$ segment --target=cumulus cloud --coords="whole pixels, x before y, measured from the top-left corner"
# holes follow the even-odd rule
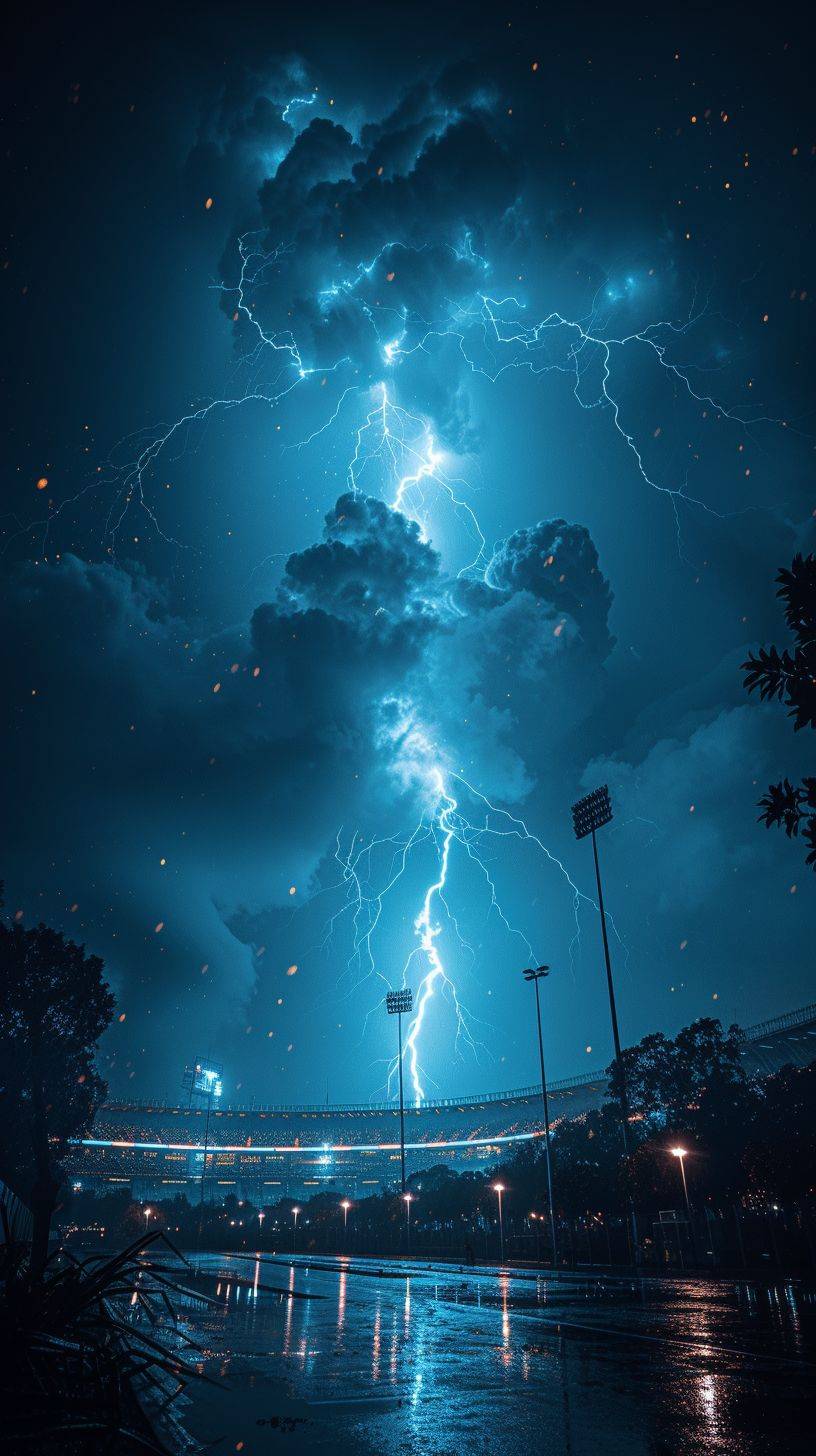
[[[573,621],[585,645],[601,658],[607,656],[615,642],[608,630],[608,618],[612,600],[611,587],[599,568],[597,550],[586,528],[555,518],[514,532],[495,552],[488,568],[487,577],[492,586],[501,593],[525,592]]]
[[[345,493],[325,519],[324,541],[289,557],[281,589],[283,598],[301,607],[311,606],[327,610],[345,618],[368,622],[384,613],[390,621],[419,617],[438,592],[439,554],[421,535],[417,524],[380,501],[362,494]]]

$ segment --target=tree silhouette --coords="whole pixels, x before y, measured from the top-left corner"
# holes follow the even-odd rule
[[[649,1034],[636,1045],[623,1050],[620,1060],[612,1063],[608,1069],[610,1099],[621,1114],[626,1104],[646,1132],[654,1127],[682,1128],[690,1125],[692,1110],[698,1114],[703,1105],[715,1105],[718,1109],[738,1103],[747,1083],[740,1056],[745,1035],[734,1025],[726,1033],[716,1018],[701,1018],[682,1029],[673,1040],[660,1033]]]
[[[779,584],[777,595],[785,602],[786,622],[795,640],[794,650],[761,647],[756,655],[752,653],[742,665],[745,685],[749,692],[759,689],[761,699],[783,701],[788,705],[796,731],[807,726],[816,729],[816,558],[797,553],[789,570],[782,567],[776,579]],[[806,862],[816,870],[816,776],[806,776],[799,785],[792,784],[787,777],[770,787],[759,803],[761,820],[767,827],[782,826],[789,837],[802,836],[808,846]]]
[[[0,923],[0,1176],[30,1203],[33,1219],[31,1270],[38,1275],[46,1261],[51,1220],[64,1176],[62,1161],[71,1139],[85,1133],[108,1089],[92,1067],[96,1041],[112,1019],[114,999],[102,977],[103,961],[43,924],[31,929]]]

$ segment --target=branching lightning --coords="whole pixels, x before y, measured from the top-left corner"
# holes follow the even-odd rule
[[[239,361],[251,383],[244,390],[200,403],[163,428],[124,443],[130,458],[84,489],[113,487],[103,531],[107,551],[114,555],[119,531],[133,506],[144,511],[157,533],[167,540],[149,493],[149,480],[159,461],[175,448],[186,449],[191,435],[213,415],[255,404],[277,410],[295,390],[307,390],[315,377],[335,377],[338,387],[323,423],[298,444],[304,450],[328,431],[348,433],[348,488],[357,493],[375,483],[392,508],[417,522],[424,539],[430,539],[438,502],[446,502],[467,530],[474,550],[460,573],[488,579],[490,553],[465,483],[448,468],[453,455],[443,447],[431,422],[400,404],[395,379],[402,363],[454,345],[467,370],[494,383],[511,370],[567,374],[581,409],[605,411],[645,484],[669,500],[678,525],[680,503],[716,514],[711,506],[686,494],[686,482],[665,483],[646,467],[643,444],[627,417],[616,379],[628,351],[638,351],[694,401],[720,416],[746,424],[758,423],[762,414],[744,415],[694,388],[695,369],[672,358],[670,346],[687,337],[701,313],[693,309],[681,324],[660,319],[634,331],[617,333],[604,324],[616,301],[609,290],[595,298],[588,318],[575,319],[554,310],[537,321],[526,320],[526,305],[515,296],[485,292],[489,263],[474,252],[469,234],[448,249],[471,281],[462,298],[447,301],[438,318],[372,302],[366,285],[396,249],[420,253],[393,239],[341,280],[316,279],[312,303],[327,319],[338,302],[357,313],[379,367],[363,378],[349,353],[317,366],[291,328],[266,329],[257,302],[292,250],[255,230],[238,239],[238,282],[219,284],[247,341]],[[391,984],[380,969],[374,941],[389,896],[415,857],[430,849],[434,866],[420,899],[413,925],[414,944],[402,969],[403,985],[418,966],[419,980],[404,1052],[416,1101],[424,1099],[427,1074],[421,1063],[421,1042],[436,1001],[445,997],[455,1011],[458,1041],[477,1051],[477,1023],[460,1001],[451,971],[451,945],[468,950],[449,900],[453,859],[459,853],[483,875],[493,911],[531,954],[529,943],[512,925],[501,906],[485,850],[510,837],[535,845],[563,878],[572,898],[577,939],[582,896],[564,866],[522,820],[492,803],[452,768],[447,754],[408,703],[391,743],[397,768],[422,805],[412,831],[363,843],[356,834],[344,850],[339,835],[336,854],[346,901],[326,927],[330,936],[339,916],[350,912],[355,932],[351,968]],[[315,93],[291,98],[281,116],[314,105]],[[72,502],[66,500],[45,523],[45,544],[57,518]],[[376,865],[384,854],[386,873],[378,877]],[[478,819],[468,817],[462,803],[477,809]]]
[[[413,789],[421,801],[421,815],[408,835],[375,839],[364,845],[355,833],[347,851],[342,850],[339,835],[335,857],[341,868],[346,901],[328,923],[327,938],[333,933],[337,919],[350,912],[354,927],[353,949],[348,968],[362,977],[376,975],[388,989],[392,982],[381,972],[373,941],[382,919],[385,903],[407,871],[410,859],[430,844],[434,869],[420,897],[413,925],[414,945],[402,966],[401,985],[408,985],[415,967],[419,968],[415,1004],[402,1052],[416,1103],[424,1100],[427,1073],[421,1062],[420,1042],[437,997],[444,998],[453,1009],[456,1026],[455,1050],[466,1048],[477,1054],[486,1049],[479,1038],[477,1020],[461,1001],[450,968],[451,949],[472,956],[449,900],[453,856],[459,854],[478,869],[490,893],[488,907],[529,958],[535,953],[526,935],[511,923],[500,900],[486,851],[494,841],[517,840],[534,846],[565,883],[571,895],[575,927],[572,950],[580,936],[579,913],[582,903],[595,906],[577,887],[565,866],[520,819],[491,801],[448,763],[410,703],[399,703],[399,719],[389,733],[396,771],[405,786]],[[378,878],[374,860],[386,850],[386,869]],[[393,1091],[397,1066],[394,1060],[387,1071],[389,1092]],[[472,805],[478,816],[464,812],[463,799]]]

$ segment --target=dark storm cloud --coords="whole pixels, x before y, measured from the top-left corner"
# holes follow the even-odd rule
[[[319,731],[348,714],[353,720],[375,712],[376,694],[398,689],[407,671],[414,666],[439,623],[435,602],[441,590],[438,553],[420,538],[418,526],[376,499],[346,493],[326,517],[323,541],[289,557],[276,603],[261,605],[252,617],[252,640],[257,653],[282,685],[296,688],[295,698],[308,705]]]
[[[339,616],[370,622],[374,614],[386,613],[391,620],[418,616],[417,598],[431,597],[438,592],[439,555],[428,542],[423,541],[417,524],[379,500],[360,494],[348,493],[341,497],[325,521],[324,541],[290,556],[286,564],[281,592],[294,601],[330,610]]]
[[[516,536],[496,551],[504,585],[451,614],[438,554],[413,522],[374,498],[346,493],[326,516],[322,540],[288,558],[275,600],[258,605],[248,625],[209,636],[170,611],[163,591],[137,572],[65,558],[59,565],[22,568],[4,600],[2,674],[9,701],[16,705],[15,778],[9,802],[18,824],[23,871],[16,887],[27,919],[36,915],[40,896],[56,886],[70,927],[104,951],[133,1035],[149,1043],[151,1024],[174,1025],[193,994],[196,1010],[184,1012],[190,1038],[205,1038],[216,1016],[238,1021],[254,991],[257,967],[246,937],[255,921],[284,913],[291,882],[305,893],[341,822],[368,812],[387,820],[407,786],[389,775],[400,746],[387,720],[401,694],[446,755],[455,746],[462,717],[471,723],[470,743],[484,785],[515,800],[528,791],[530,781],[516,741],[526,693],[537,695],[542,678],[581,645],[583,599],[598,573],[592,544],[560,522],[541,523],[530,536],[551,546],[572,578],[572,597],[556,591],[551,601],[530,567],[514,575],[507,564],[525,556]],[[526,669],[512,714],[505,708],[508,661],[524,635]]]
[[[198,209],[206,197],[214,196],[220,208],[238,218],[251,204],[261,182],[289,151],[302,120],[303,108],[294,106],[285,120],[283,114],[293,97],[309,97],[309,82],[302,61],[295,57],[270,63],[262,73],[239,63],[232,63],[213,98],[204,106],[195,141],[186,160],[183,177],[191,206]]]
[[[320,115],[311,120],[264,182],[259,195],[262,248],[273,260],[252,287],[251,307],[267,334],[292,333],[306,369],[330,369],[342,362],[356,384],[375,384],[387,368],[384,345],[399,337],[403,402],[429,416],[451,444],[460,447],[467,437],[468,409],[461,390],[468,369],[461,358],[456,370],[424,353],[412,356],[430,330],[437,330],[459,310],[467,310],[488,275],[489,242],[517,204],[521,177],[517,156],[505,145],[486,93],[471,80],[414,88],[386,119],[363,127],[357,140],[348,128]],[[236,282],[235,256],[228,250],[223,263],[228,285]],[[235,321],[239,348],[250,338],[244,317]],[[258,238],[257,217],[248,211],[246,226]],[[226,292],[223,307],[232,313],[234,293]]]
[[[599,567],[597,550],[586,528],[555,519],[516,531],[495,551],[487,572],[488,581],[499,591],[525,591],[573,619],[585,643],[602,657],[607,656],[614,643],[607,627],[613,592]]]
[[[680,43],[675,18],[646,26],[622,49],[620,17],[598,13],[586,48],[570,12],[534,25],[452,18],[441,8],[417,21],[383,10],[354,35],[340,10],[312,37],[298,15],[191,30],[185,21],[166,53],[139,26],[107,55],[80,24],[72,50],[83,82],[65,123],[64,72],[40,52],[20,98],[14,206],[31,213],[9,258],[12,427],[22,521],[46,461],[56,503],[79,487],[76,509],[53,514],[48,546],[96,552],[108,503],[71,474],[67,443],[88,420],[85,461],[145,421],[176,417],[194,397],[291,382],[291,353],[263,350],[244,317],[234,323],[236,351],[248,369],[224,380],[221,327],[206,304],[227,233],[223,281],[236,283],[236,237],[251,230],[270,259],[245,296],[267,332],[295,338],[306,368],[335,373],[297,385],[273,413],[248,405],[175,438],[144,482],[168,534],[204,547],[198,555],[122,530],[118,548],[142,552],[161,584],[134,568],[80,564],[26,568],[11,582],[2,612],[4,691],[11,706],[9,906],[59,922],[106,956],[127,1020],[118,1035],[144,1086],[238,1028],[229,1050],[233,1089],[244,1051],[254,1090],[270,1096],[263,1053],[243,1027],[277,1002],[280,979],[297,959],[299,1065],[285,1099],[324,1094],[320,1068],[340,1066],[348,1024],[362,1022],[380,992],[367,986],[336,1021],[324,1004],[343,978],[342,932],[313,979],[304,969],[346,884],[334,847],[406,834],[417,821],[421,796],[399,757],[415,724],[445,764],[523,818],[591,894],[591,862],[571,838],[570,797],[608,779],[616,816],[605,836],[610,905],[628,943],[630,975],[618,957],[626,1036],[708,1011],[720,969],[748,1019],[803,1001],[810,911],[799,846],[757,828],[755,801],[768,781],[809,769],[783,715],[744,702],[738,665],[755,639],[784,640],[772,580],[810,509],[806,231],[807,151],[789,77],[802,62],[755,31],[718,40],[707,16],[693,45]],[[355,436],[385,379],[391,400],[422,417],[496,547],[485,584],[455,580],[462,534],[431,483],[422,508],[434,548],[404,519],[366,497],[345,497],[317,524],[345,480]],[[744,428],[694,401],[644,346],[616,346],[609,361],[622,412],[649,474],[685,497],[651,491],[599,394],[607,354],[585,346],[573,378],[575,331],[548,329],[534,360],[543,377],[508,370],[494,386],[471,372],[448,326],[472,323],[469,352],[491,374],[498,358],[468,312],[480,292],[519,294],[505,316],[545,319],[551,309],[623,335],[664,318],[673,326],[654,335],[700,391],[791,423]],[[554,966],[573,966],[573,892],[534,847],[494,840],[487,849],[517,925],[545,926]],[[490,909],[455,864],[451,909],[460,919],[509,1056],[493,1087],[530,1079],[525,1013],[507,990],[508,940],[481,938]],[[597,923],[585,904],[586,952],[552,989],[559,1074],[576,1071],[577,1048],[607,1033],[603,996],[593,994]],[[381,923],[377,953],[390,975],[416,915],[426,844]],[[72,221],[71,249],[54,252],[42,199]],[[251,564],[295,549],[277,581],[256,592]],[[367,1096],[379,1080],[357,1060],[340,1095]],[[176,160],[189,138],[185,209],[179,209]],[[189,95],[213,82],[199,126]],[[155,63],[173,104],[155,105]],[[463,1074],[446,1069],[445,1094],[463,1090]],[[284,59],[307,44],[309,63]],[[472,1068],[473,1091],[492,1074]]]
[[[613,592],[599,566],[597,551],[586,528],[555,518],[518,531],[496,546],[483,580],[457,581],[453,594],[458,614],[435,644],[432,658],[434,685],[431,693],[446,739],[454,745],[461,736],[461,723],[466,725],[470,768],[483,791],[519,805],[529,794],[537,778],[596,707],[606,687],[602,668],[614,642],[607,627]],[[558,705],[558,712],[541,712],[543,703]]]
[[[286,903],[291,883],[303,892],[342,820],[367,790],[383,801],[372,753],[379,695],[417,662],[434,624],[425,600],[433,591],[439,563],[414,526],[374,501],[348,498],[329,514],[324,545],[291,558],[278,602],[258,607],[249,626],[209,637],[170,613],[155,584],[112,565],[86,565],[68,556],[58,566],[22,569],[2,602],[3,683],[16,712],[14,747],[16,774],[6,803],[18,827],[15,890],[27,919],[37,915],[39,898],[56,893],[70,929],[103,949],[133,1036],[150,1042],[150,1025],[178,1028],[183,1003],[186,1033],[194,1040],[240,1016],[255,983],[252,950],[231,932],[232,919],[257,907]]]
[[[331,190],[332,185],[347,177],[362,154],[345,128],[323,118],[315,118],[296,139],[277,169],[273,180],[265,181],[260,194],[262,213],[267,224],[278,228],[288,224],[295,236],[301,233],[302,223],[297,214],[291,215],[290,209],[303,209],[307,219],[317,220],[322,210],[320,205]]]

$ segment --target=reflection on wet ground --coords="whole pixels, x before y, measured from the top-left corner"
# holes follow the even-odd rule
[[[202,1368],[222,1385],[194,1388],[181,1415],[194,1438],[249,1456],[275,1449],[286,1434],[299,1450],[372,1453],[401,1451],[446,1456],[475,1452],[605,1453],[739,1456],[811,1450],[816,1368],[816,1301],[805,1284],[549,1277],[441,1265],[413,1268],[408,1276],[396,1262],[252,1258],[212,1255],[199,1258],[201,1287],[218,1296],[217,1307],[180,1310],[204,1352]]]

